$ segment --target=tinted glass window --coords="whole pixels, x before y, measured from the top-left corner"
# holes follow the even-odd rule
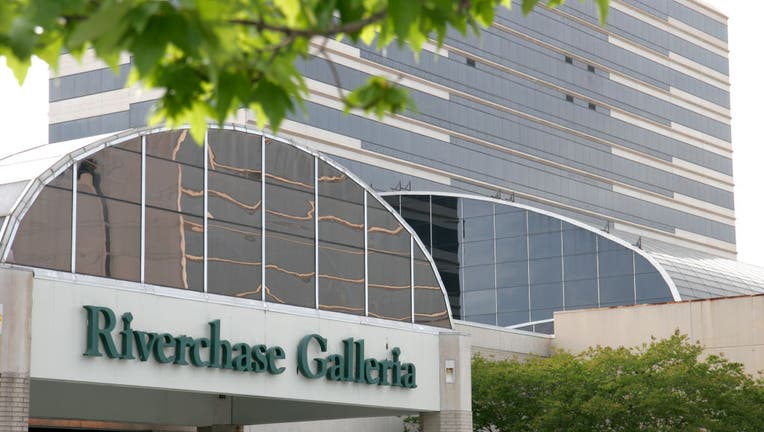
[[[598,307],[597,279],[566,280],[564,288],[565,288],[565,303],[566,309],[572,309],[590,307]]]
[[[553,311],[562,310],[563,302],[562,282],[556,282],[547,284],[532,284],[530,293],[531,299],[531,320],[534,321],[548,319],[553,317]]]
[[[190,166],[167,160],[150,157],[146,157],[146,206],[202,217],[203,213],[203,201],[204,173],[203,168]]]
[[[464,303],[463,305],[464,313],[468,315],[472,315],[495,314],[496,312],[496,290],[482,290],[480,291],[472,291],[464,293]]]
[[[605,277],[627,275],[633,275],[633,251],[621,247],[621,250],[614,250],[600,251],[599,256],[599,271],[600,277]]]
[[[180,213],[146,207],[146,246],[145,279],[147,283],[200,291],[204,290],[203,273],[203,218],[186,215]]]
[[[538,234],[533,234],[529,236],[529,253],[531,261],[532,259],[560,256],[562,252],[561,247],[561,240],[560,231],[553,232]]]
[[[634,303],[634,275],[625,275],[627,276],[600,277],[600,302],[601,306],[632,304]]]
[[[319,203],[318,207],[319,251],[319,304],[320,309],[363,315],[365,303],[364,282],[364,230],[363,189],[345,174],[322,161],[319,161],[318,184]]]
[[[465,292],[470,291],[493,289],[495,288],[495,267],[493,263],[488,265],[483,265],[467,267],[463,267],[463,275],[464,285],[463,289]]]
[[[139,153],[124,150],[114,147],[110,147],[98,152],[84,160],[79,162],[77,175],[78,187],[78,192],[140,204],[141,200],[141,157]]]
[[[531,260],[529,264],[530,272],[530,281],[532,286],[541,283],[558,282],[562,281],[562,261],[560,257],[555,257],[551,258],[547,258]]]
[[[261,300],[261,244],[262,234],[259,227],[242,225],[230,223],[219,220],[208,220],[208,293],[220,294]]]
[[[192,138],[188,129],[184,130],[164,132],[156,134],[151,134],[146,136],[146,151],[149,156],[175,161],[200,168],[203,167],[204,157],[204,151],[201,145]]]
[[[266,278],[266,300],[281,303],[307,307],[315,307],[315,283],[314,160],[313,156],[290,146],[272,141],[266,141],[266,194],[265,198],[266,208]]]
[[[500,288],[522,286],[527,288],[528,284],[528,261],[524,260],[515,262],[498,264],[496,269],[497,277],[497,286]]]
[[[433,270],[430,262],[426,260],[425,255],[419,250],[417,245],[415,245],[414,279],[415,313],[415,322],[449,328],[448,312],[444,297]]]
[[[372,196],[368,195],[367,201],[368,207],[368,225],[367,229],[368,241],[368,269],[369,315],[372,316],[400,321],[411,321],[411,275],[410,236],[397,219]]]
[[[416,195],[403,195],[401,198],[401,215],[405,218],[407,222],[415,231],[429,251],[431,245],[430,234],[430,199],[429,195],[422,196]]]
[[[507,206],[496,205],[496,235],[498,238],[523,236],[527,233],[526,224],[526,211],[517,209]]]
[[[561,224],[560,220],[552,217],[537,213],[529,212],[528,219],[528,230],[530,234],[535,234],[551,232],[559,232],[561,229]]]
[[[597,279],[597,255],[593,253],[589,254],[567,255],[563,256],[564,268],[564,276],[566,281],[586,279]]]
[[[46,186],[42,190],[21,221],[8,257],[9,262],[56,270],[71,271],[71,232],[72,191]],[[69,183],[71,189],[71,171],[68,171]]]
[[[527,237],[524,236],[520,237],[500,238],[496,239],[496,258],[497,262],[503,262],[526,261],[528,260],[527,242]]]

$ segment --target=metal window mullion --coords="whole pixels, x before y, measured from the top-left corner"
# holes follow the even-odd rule
[[[560,235],[561,245],[560,249],[561,263],[561,268],[562,300],[562,310],[566,310],[565,293],[565,276],[564,253],[564,241],[563,224],[561,219],[560,222]]]
[[[595,243],[596,271],[597,293],[597,305],[599,308],[601,304],[600,285],[600,267],[599,244],[599,236],[595,236]]]
[[[528,292],[528,321],[531,322],[532,320],[531,291],[531,283],[530,260],[530,244],[529,221],[529,211],[525,210],[526,234],[526,246],[527,268]]]
[[[145,135],[141,137],[141,217],[141,229],[140,233],[141,237],[140,242],[140,279],[141,283],[145,283],[145,269],[146,247],[146,137]]]
[[[208,176],[209,172],[208,161],[208,146],[209,134],[207,130],[205,134],[203,149],[203,229],[203,283],[204,293],[208,292],[208,189],[209,181]]]
[[[369,282],[368,259],[368,192],[364,192],[364,199],[363,203],[364,217],[364,316],[369,316]]]
[[[415,279],[414,272],[415,268],[414,255],[414,243],[415,243],[413,235],[410,235],[410,284],[411,306],[411,322],[414,323],[415,321],[415,284]]]
[[[265,199],[266,191],[266,168],[265,170],[266,160],[265,154],[266,146],[266,141],[264,133],[261,137],[261,300],[265,302],[266,300],[266,232],[265,228],[266,220],[266,197]]]
[[[636,276],[636,252],[632,251],[632,272],[633,280],[634,304],[638,303],[637,302],[637,297]]]
[[[498,305],[498,275],[497,277],[498,269],[497,257],[496,222],[496,206],[494,203],[492,214],[493,236],[493,248],[494,280],[494,295],[495,307],[495,319],[494,323],[498,326],[498,316],[499,312]]]
[[[318,213],[319,209],[318,205],[318,158],[314,156],[314,251],[315,283],[314,287],[315,291],[315,308],[319,309],[319,224]]]
[[[73,164],[72,179],[72,198],[71,221],[71,258],[70,256],[71,273],[76,273],[76,249],[77,227],[77,176],[79,163],[77,162]]]

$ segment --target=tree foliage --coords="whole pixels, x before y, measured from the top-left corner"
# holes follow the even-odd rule
[[[171,124],[190,122],[196,137],[204,131],[207,117],[222,122],[242,106],[253,109],[262,128],[267,120],[275,130],[288,113],[299,109],[308,91],[295,65],[296,59],[308,57],[311,49],[322,50],[321,38],[345,38],[381,49],[394,41],[400,46],[407,45],[417,54],[429,37],[441,44],[450,28],[464,34],[491,25],[498,7],[510,7],[510,0],[120,0],[1,0],[0,5],[0,52],[21,83],[35,54],[55,69],[62,48],[79,57],[91,46],[97,55],[116,71],[121,53],[131,54],[134,66],[129,83],[140,82],[144,87],[164,89],[154,121],[166,120]],[[406,91],[383,78],[373,77],[343,98],[347,109],[357,108],[380,115],[386,112],[400,112],[411,105]],[[522,12],[529,13],[540,0],[521,0]],[[595,0],[604,21],[609,0]],[[546,5],[553,8],[565,0],[548,0]]]
[[[687,337],[676,332],[672,337],[630,349],[594,348],[578,355],[558,351],[548,358],[535,358],[524,361],[494,361],[477,356],[473,360],[472,374],[473,390],[473,419],[475,430],[510,431],[514,432],[569,431],[707,431],[764,431],[764,383],[746,374],[742,365],[713,354],[703,358],[703,346],[689,343]]]

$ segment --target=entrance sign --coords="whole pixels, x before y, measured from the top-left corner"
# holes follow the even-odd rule
[[[108,307],[85,305],[87,319],[86,328],[86,348],[83,355],[87,357],[105,357],[113,359],[148,361],[150,357],[160,364],[189,365],[201,368],[211,368],[276,375],[282,374],[287,368],[283,365],[287,360],[286,352],[281,346],[238,342],[234,343],[221,338],[221,320],[208,321],[208,335],[201,337],[142,331],[133,328],[133,315],[129,311],[120,316],[121,330],[116,330],[118,322],[115,312]],[[397,347],[390,349],[391,359],[365,358],[363,339],[346,338],[342,340],[342,354],[320,355],[309,361],[309,350],[317,347],[321,353],[327,352],[327,339],[318,334],[310,334],[303,337],[297,347],[297,371],[307,379],[316,379],[324,377],[328,380],[405,388],[416,388],[416,366],[412,363],[403,363],[399,360],[401,349]]]

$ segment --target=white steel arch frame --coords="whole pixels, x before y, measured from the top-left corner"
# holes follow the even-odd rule
[[[187,129],[187,126],[173,129],[162,126],[129,130],[105,137],[71,151],[53,163],[41,174],[31,179],[15,201],[0,228],[0,263],[7,265],[6,261],[20,224],[24,217],[46,185],[70,167],[76,167],[79,162],[100,151],[136,138],[141,138],[141,238],[141,280],[140,285],[144,285],[145,251],[145,137],[156,133]],[[220,127],[211,123],[208,128],[241,132],[261,136],[261,145],[262,169],[265,170],[265,143],[267,139],[294,147],[314,157],[314,167],[321,161],[340,171],[364,190],[364,250],[365,254],[364,275],[365,318],[377,322],[387,320],[377,319],[369,316],[368,305],[368,262],[367,218],[368,212],[367,199],[369,195],[388,211],[403,227],[410,236],[410,266],[414,268],[414,247],[418,247],[429,262],[431,270],[437,281],[447,311],[449,328],[453,328],[452,312],[440,275],[428,250],[407,222],[378,194],[367,184],[357,176],[324,154],[275,135],[239,124],[227,123]],[[75,272],[76,206],[77,187],[76,174],[73,177],[72,238],[71,274]],[[204,224],[207,225],[208,168],[206,147],[208,143],[206,134],[204,144]],[[411,277],[411,314],[412,324],[419,327],[427,324],[415,322],[413,271]],[[316,282],[314,288],[317,301],[319,297],[318,282],[318,257],[316,254]],[[206,267],[207,255],[207,230],[204,229],[204,262]],[[207,292],[207,271],[204,272],[204,292]],[[265,240],[262,244],[262,259],[265,260]],[[241,300],[231,297],[225,297],[227,302]],[[318,172],[314,168],[314,180],[317,184]],[[262,194],[263,209],[265,207],[266,194]],[[266,304],[264,288],[261,301]],[[265,175],[260,182],[265,189]],[[120,281],[120,283],[133,284],[138,282]],[[315,301],[315,309],[319,309],[319,302]],[[316,249],[318,246],[318,236],[315,237]],[[265,224],[263,219],[262,230],[265,231]],[[246,299],[243,304],[253,301]],[[264,219],[264,211],[260,213]],[[316,235],[318,228],[316,219]],[[94,278],[84,274],[86,278]],[[263,264],[263,279],[265,273]],[[315,194],[319,194],[316,187]]]
[[[668,286],[674,301],[682,301],[681,296],[674,282],[664,268],[654,257],[624,240],[611,234],[592,227],[584,223],[565,216],[530,206],[496,198],[464,193],[445,192],[433,191],[396,191],[394,192],[382,192],[379,196],[441,196],[490,202],[501,205],[510,206],[554,218],[591,232],[614,242],[630,250],[639,255],[649,262],[659,273]]]

